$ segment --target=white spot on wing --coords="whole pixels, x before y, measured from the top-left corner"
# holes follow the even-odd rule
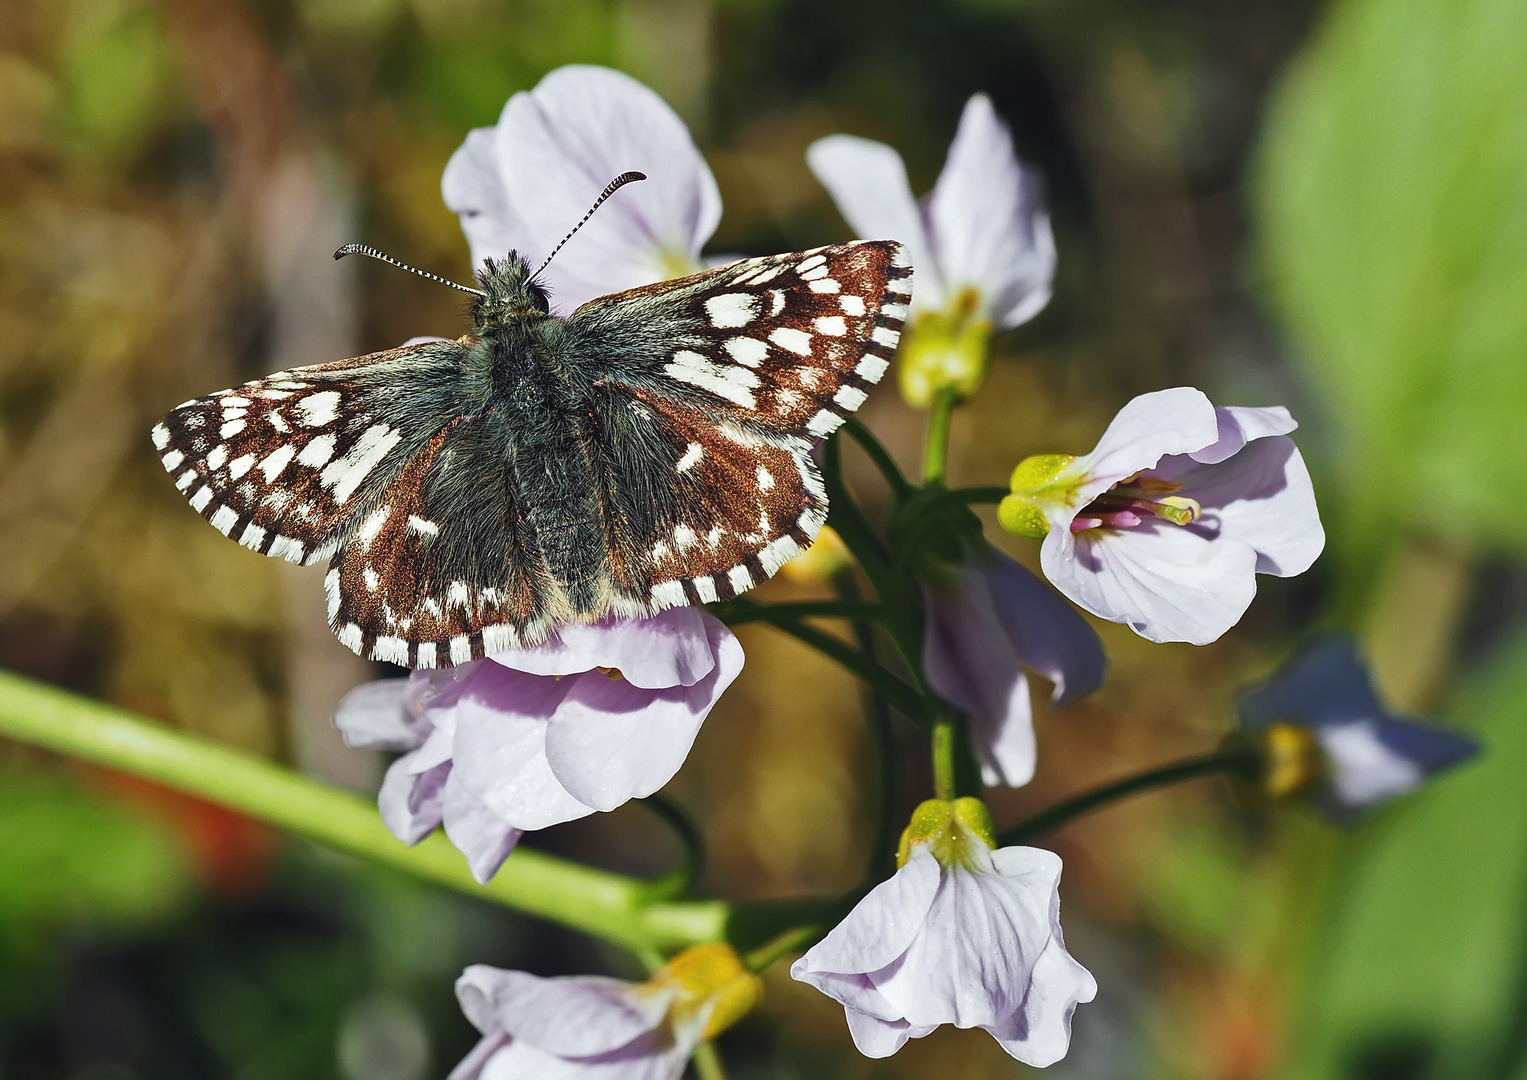
[[[336,444],[336,436],[332,433],[318,436],[314,438],[305,445],[296,459],[298,463],[309,466],[315,469],[321,469],[330,461],[333,456]]]
[[[258,550],[263,543],[266,532],[264,528],[251,522],[244,529],[238,541],[241,545],[252,550]]]
[[[844,385],[839,388],[832,399],[840,406],[851,411],[857,409],[863,402],[867,396],[864,392],[855,387]]]
[[[899,332],[885,327],[877,326],[872,330],[871,339],[877,343],[894,349],[899,341]]]
[[[179,450],[172,450],[162,455],[162,463],[167,471],[173,471],[184,460],[184,456]]]
[[[284,558],[292,562],[302,562],[304,550],[304,544],[299,540],[280,535],[277,535],[273,540],[268,553],[274,557]]]
[[[754,585],[751,573],[745,565],[739,565],[729,570],[728,577],[734,592],[739,594],[748,590]]]
[[[703,457],[703,447],[698,443],[690,442],[683,456],[678,460],[676,468],[679,473],[683,473],[698,463]]]
[[[710,576],[704,576],[690,579],[700,599],[704,603],[715,602],[720,598],[714,582]]]
[[[364,636],[359,626],[354,623],[348,623],[337,632],[337,639],[352,651],[359,652],[363,644]]]
[[[400,433],[384,424],[376,424],[367,428],[348,453],[342,458],[327,465],[320,476],[320,482],[331,489],[336,503],[343,504],[382,459],[401,439]]]
[[[408,662],[408,643],[404,639],[394,636],[379,636],[371,652],[371,660],[384,661],[406,666]]]
[[[687,350],[679,350],[673,354],[673,362],[664,366],[665,374],[680,381],[708,391],[745,408],[756,408],[756,402],[752,390],[760,385],[757,375],[745,368],[733,365],[716,365],[698,353]]]
[[[241,478],[254,466],[255,458],[254,454],[246,454],[230,463],[228,469],[230,477],[235,481]]]
[[[219,433],[221,438],[225,440],[233,437],[243,430],[246,425],[247,421],[241,418],[237,418],[224,423],[221,425]]]
[[[814,280],[810,282],[808,287],[812,292],[820,294],[834,294],[839,292],[840,288],[839,282],[831,278],[823,278],[818,280]]]
[[[871,354],[866,354],[855,368],[855,373],[860,377],[871,382],[878,382],[888,367],[888,362],[881,357]]]
[[[699,536],[687,525],[681,524],[675,527],[673,534],[674,544],[678,551],[682,553],[697,542]]]
[[[814,328],[817,333],[834,337],[843,337],[847,332],[846,322],[842,316],[823,316],[814,320]]]
[[[152,439],[156,449],[162,451],[169,445],[170,439],[170,432],[164,424],[160,423],[155,425],[151,432]]]
[[[654,585],[651,596],[654,606],[661,608],[681,606],[686,603],[686,598],[681,581],[673,580]]]
[[[206,465],[209,470],[214,471],[218,470],[226,463],[227,457],[227,447],[223,444],[218,444],[207,456],[206,461]]]
[[[295,449],[290,443],[277,448],[262,461],[259,466],[268,483],[273,483],[295,455]]]
[[[407,527],[420,535],[433,537],[439,533],[439,526],[434,522],[423,518],[417,515],[410,515],[407,522]]]
[[[781,348],[800,356],[810,356],[812,352],[811,342],[813,337],[808,333],[791,327],[778,327],[769,334],[770,341]]]
[[[382,529],[390,516],[392,508],[390,504],[382,504],[375,509],[363,522],[357,534],[363,549],[369,549],[371,543]]]
[[[767,468],[759,466],[756,471],[756,477],[758,485],[761,491],[767,492],[773,488],[775,483],[774,478]]]
[[[852,317],[863,317],[866,313],[866,306],[862,297],[850,295],[840,296],[839,304],[845,314]]]
[[[433,668],[437,666],[436,647],[435,642],[425,642],[418,645],[416,667],[421,668]]]
[[[225,505],[220,507],[212,516],[210,520],[212,525],[225,535],[228,535],[239,520],[238,512]]]
[[[758,368],[768,355],[768,345],[763,341],[752,338],[738,336],[729,339],[722,345],[726,352],[738,363],[751,368]]]
[[[324,583],[327,605],[327,612],[328,618],[331,623],[336,619],[339,610],[341,597],[340,590],[340,577],[338,569],[330,569],[325,576]]]
[[[709,297],[703,304],[713,326],[719,328],[735,328],[745,326],[756,317],[757,296],[746,293],[727,293]]]
[[[190,504],[197,512],[201,512],[210,502],[213,496],[212,488],[204,485],[195,494],[190,497]]]
[[[464,664],[472,660],[472,652],[470,638],[466,635],[459,635],[450,639],[449,650],[451,659],[454,664]]]
[[[338,419],[338,407],[341,397],[338,391],[328,390],[304,396],[294,404],[298,414],[298,422],[308,427],[322,427]]]

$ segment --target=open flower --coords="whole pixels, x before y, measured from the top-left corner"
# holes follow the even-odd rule
[[[1074,1006],[1095,997],[1096,981],[1066,951],[1058,919],[1060,859],[1050,852],[1026,847],[997,848],[986,806],[973,798],[951,801],[931,800],[918,807],[902,840],[898,873],[872,890],[837,927],[793,965],[790,973],[843,1004],[852,1036],[860,1052],[876,1058],[892,1055],[910,1038],[921,1038],[942,1024],[984,1028],[1013,1057],[1032,1066],[1048,1066],[1066,1055]]]
[[[1148,640],[1207,644],[1237,623],[1255,595],[1255,573],[1292,576],[1307,569],[1325,546],[1308,470],[1288,433],[1297,426],[1284,408],[1214,407],[1199,390],[1183,387],[1138,396],[1118,413],[1090,455],[1040,455],[1021,462],[1012,474],[1012,492],[999,507],[999,518],[1008,531],[1044,540],[1040,563],[1050,582],[1079,605],[1104,619],[1125,623]]]
[[[758,998],[758,982],[727,945],[703,945],[684,951],[643,983],[583,976],[546,978],[479,965],[468,968],[457,983],[457,995],[466,1016],[484,1037],[450,1075],[451,1080],[678,1080],[695,1048],[745,1015]]]
[[[1099,640],[1081,616],[1025,567],[984,543],[941,584],[924,586],[927,614],[923,657],[926,676],[939,695],[971,717],[971,738],[987,785],[1021,786],[1031,781],[1035,766],[1035,745],[1029,689],[1023,666],[1033,668],[1054,683],[1052,702],[1058,708],[1096,689],[1102,682],[1107,663]]]
[[[533,90],[512,96],[495,127],[473,130],[447,164],[441,183],[446,205],[459,215],[476,263],[516,250],[534,263],[548,255],[614,177],[633,169],[647,174],[648,182],[625,187],[557,257],[541,278],[550,288],[554,305],[565,313],[595,297],[700,270],[699,253],[721,219],[721,201],[716,182],[681,119],[654,91],[624,73],[596,66],[570,65],[551,71]]]
[[[362,685],[342,701],[334,720],[351,745],[404,752],[389,769],[379,795],[380,811],[390,830],[406,843],[417,843],[443,822],[448,837],[466,856],[478,881],[489,880],[523,832],[609,810],[659,790],[681,767],[705,717],[744,664],[740,643],[722,623],[697,608],[674,608],[649,618],[563,625],[556,637],[536,648],[508,651],[453,669],[414,672],[410,677]]]
[[[1297,654],[1272,679],[1242,696],[1238,708],[1242,729],[1258,748],[1263,766],[1257,787],[1262,795],[1275,799],[1310,797],[1332,819],[1344,822],[1389,799],[1413,791],[1433,775],[1477,754],[1479,743],[1464,735],[1389,713],[1378,700],[1353,638],[1333,635]]]
[[[807,151],[808,164],[859,238],[893,238],[905,244],[918,276],[910,322],[901,341],[899,374],[903,396],[914,406],[927,407],[940,390],[951,389],[962,399],[972,396],[983,380],[992,331],[1019,326],[1041,311],[1050,298],[1057,255],[1037,176],[1019,165],[1008,130],[985,95],[977,94],[968,101],[942,172],[932,192],[920,203],[913,197],[901,156],[888,145],[848,135],[834,135],[815,141]]]

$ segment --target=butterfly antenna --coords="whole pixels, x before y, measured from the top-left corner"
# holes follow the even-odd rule
[[[583,217],[556,246],[532,277],[538,277],[559,251],[589,219],[599,207],[619,189],[629,183],[648,179],[646,175],[638,171],[629,171],[619,175],[609,183]]]
[[[357,243],[351,243],[343,246],[334,252],[333,259],[338,260],[350,254],[362,254],[385,262],[458,290],[481,297],[488,295],[480,290],[464,286],[432,273],[421,270],[395,259],[368,245]]]

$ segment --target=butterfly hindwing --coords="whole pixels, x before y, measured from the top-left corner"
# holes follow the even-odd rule
[[[258,552],[310,564],[328,558],[377,491],[401,471],[405,463],[456,413],[462,345],[452,342],[430,342],[334,363],[282,372],[179,405],[151,433],[164,466],[193,507],[226,535]]]

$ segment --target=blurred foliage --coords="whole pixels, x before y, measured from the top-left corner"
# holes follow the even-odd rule
[[[1277,97],[1265,143],[1260,189],[1266,256],[1273,294],[1300,348],[1299,356],[1337,430],[1333,467],[1340,496],[1326,502],[1341,553],[1351,564],[1366,559],[1396,526],[1439,538],[1523,550],[1527,516],[1500,495],[1519,484],[1527,443],[1520,412],[1527,390],[1527,124],[1527,7],[1513,0],[1468,0],[1422,5],[1399,0],[1355,0],[1338,4]]]

